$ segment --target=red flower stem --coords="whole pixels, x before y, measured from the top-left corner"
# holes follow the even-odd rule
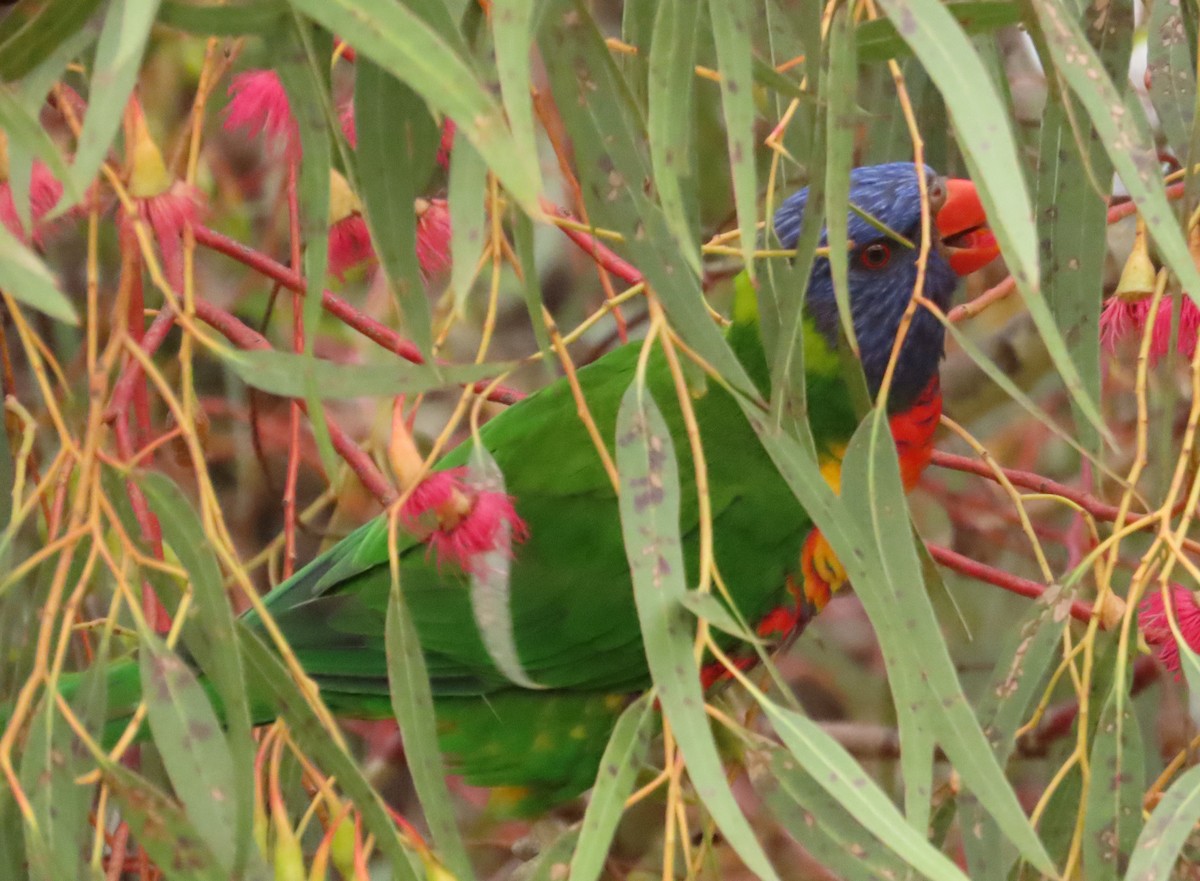
[[[296,527],[297,517],[296,502],[300,455],[301,409],[299,400],[293,398],[290,407],[288,454],[284,491],[282,500],[284,540],[283,579],[290,578],[294,571],[296,558]],[[294,162],[290,162],[288,172],[287,196],[288,202],[291,266],[297,272],[302,260],[298,192],[298,165]],[[293,351],[298,354],[304,353],[303,295],[293,289],[292,298],[293,328]]]
[[[602,268],[631,285],[641,284],[644,280],[642,273],[606,246],[595,236],[580,230],[560,225],[560,230],[586,253],[594,259]],[[574,220],[569,213],[544,198],[540,201],[542,209],[548,213],[561,219]]]
[[[306,283],[298,273],[245,245],[206,227],[198,225],[193,228],[196,243],[225,255],[275,281],[287,289],[300,293],[306,293]],[[325,289],[322,293],[322,304],[325,310],[380,346],[413,363],[424,363],[424,359],[417,347],[390,328],[373,319]],[[524,398],[524,393],[500,385],[488,394],[488,401],[504,404],[512,404]],[[473,386],[476,391],[482,393],[490,384],[481,380]]]
[[[957,572],[1027,598],[1039,598],[1046,592],[1047,587],[1043,584],[1019,577],[971,559],[948,548],[926,542],[927,548],[934,559],[939,563]],[[1082,601],[1076,600],[1071,602],[1070,615],[1083,623],[1089,622],[1093,615],[1093,607]]]
[[[331,419],[326,419],[334,448],[358,477],[364,486],[386,507],[398,498],[394,489],[375,465],[371,458]],[[204,300],[197,299],[195,303],[196,316],[224,336],[237,347],[246,350],[272,350],[271,345],[264,337],[243,323],[230,313]],[[299,404],[303,410],[306,406],[302,400]]]
[[[1111,522],[1115,520],[1119,512],[1117,507],[1100,501],[1087,493],[1030,472],[1004,468],[1003,473],[1013,484],[1033,492],[1060,496],[1075,503],[1100,520]],[[972,474],[998,482],[996,474],[986,462],[934,449],[931,460],[931,464],[948,469]]]
[[[1103,502],[1089,494],[1031,472],[1005,468],[1000,469],[1011,483],[1035,493],[1059,496],[1075,503],[1099,520],[1105,522],[1115,522],[1119,513],[1118,507]],[[986,463],[967,457],[936,450],[932,453],[931,464],[944,468],[974,474],[998,483],[995,472]],[[1183,546],[1195,553],[1200,553],[1200,542],[1190,539],[1183,539]],[[1139,519],[1147,515],[1141,512],[1129,511],[1126,519]],[[1172,517],[1181,512],[1187,502],[1181,502],[1172,513]]]

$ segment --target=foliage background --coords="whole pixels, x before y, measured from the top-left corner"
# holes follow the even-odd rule
[[[31,156],[42,159],[79,195],[97,182],[99,197],[36,250],[0,234],[6,409],[3,461],[0,695],[25,701],[0,739],[0,873],[5,877],[266,877],[321,877],[331,856],[343,872],[585,878],[597,875],[996,878],[1054,873],[1087,879],[1192,877],[1200,804],[1186,691],[1139,650],[1134,612],[1141,594],[1171,580],[1196,588],[1186,547],[1197,484],[1193,466],[1197,369],[1176,355],[1151,368],[1131,344],[1102,355],[1097,320],[1128,250],[1134,206],[1146,221],[1168,294],[1200,288],[1185,236],[1197,196],[1195,177],[1163,174],[1193,162],[1197,8],[1187,0],[1135,9],[1119,1],[885,0],[826,5],[780,0],[573,2],[566,0],[279,0],[221,4],[187,0],[20,0],[0,22],[0,127],[6,132],[14,193]],[[290,540],[300,563],[381,508],[359,477],[372,468],[386,490],[390,396],[436,386],[419,409],[418,438],[465,438],[471,416],[453,371],[407,369],[311,296],[293,299],[260,272],[189,242],[184,290],[165,289],[151,243],[121,236],[114,218],[128,153],[119,119],[134,88],[172,168],[206,193],[208,228],[286,266],[301,238],[306,248],[289,287],[330,288],[367,318],[459,366],[482,360],[510,386],[532,390],[562,369],[549,341],[596,315],[568,350],[577,365],[646,330],[647,300],[636,290],[620,308],[627,332],[601,306],[628,283],[564,236],[548,205],[586,217],[651,286],[680,339],[729,378],[739,370],[702,306],[729,307],[732,277],[759,246],[756,226],[797,186],[815,184],[838,217],[849,166],[913,156],[915,123],[927,163],[977,181],[1007,259],[971,281],[943,373],[947,413],[975,439],[946,430],[940,450],[1059,482],[988,482],[957,468],[934,468],[907,504],[921,538],[978,563],[973,572],[1042,596],[1018,597],[931,561],[894,517],[903,504],[876,415],[863,421],[842,499],[828,496],[811,456],[786,422],[798,272],[779,259],[755,264],[779,380],[764,438],[836,547],[858,549],[857,595],[838,598],[753,690],[733,686],[713,700],[734,725],[718,731],[733,778],[705,771],[703,803],[670,761],[670,783],[623,813],[632,775],[594,794],[582,826],[574,808],[532,825],[495,822],[465,786],[440,793],[429,730],[406,727],[406,750],[387,726],[351,726],[347,739],[271,657],[236,639],[228,609],[279,580]],[[165,680],[153,745],[141,746],[136,770],[95,751],[96,717],[86,687],[72,707],[53,699],[59,671],[90,667],[139,643]],[[260,66],[281,72],[305,142],[297,198],[302,237],[290,234],[283,166],[221,122],[231,72]],[[228,704],[244,679],[288,699],[290,734],[251,741],[244,718],[205,738],[187,736],[212,710],[171,649],[179,638],[221,646],[205,669]],[[340,168],[362,197],[394,288],[325,279],[329,167]],[[180,326],[146,364],[149,438],[166,438],[131,466],[114,439],[118,379],[137,358],[140,288],[149,312],[177,303]],[[453,269],[427,288],[418,279],[406,209],[413,197],[447,196],[453,223]],[[688,763],[710,742],[704,716],[678,716],[671,683],[657,683],[669,722]],[[285,385],[347,434],[376,464],[349,469],[323,421],[294,423]],[[175,620],[182,600],[196,613],[161,642],[139,615],[143,581],[155,586]],[[303,318],[305,362],[236,353],[250,338],[207,307],[230,312],[283,353],[295,345],[295,312]],[[614,739],[614,755],[663,754],[640,704]],[[141,539],[138,491],[162,523],[162,554]],[[353,95],[361,134],[355,151],[340,136],[336,110]],[[459,126],[448,171],[432,161],[443,117]],[[334,363],[370,365],[326,402]],[[382,797],[421,827],[431,851],[391,821]],[[61,84],[84,96],[83,131],[73,132]],[[668,658],[692,651],[651,634],[647,650]],[[1085,625],[1068,619],[1070,600],[1105,612]],[[420,701],[419,674],[397,684],[400,700]],[[337,35],[355,50],[331,65]]]

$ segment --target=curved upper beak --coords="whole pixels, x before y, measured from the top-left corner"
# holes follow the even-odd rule
[[[936,223],[943,247],[951,267],[959,276],[965,276],[983,267],[999,255],[1000,251],[993,234],[987,226],[987,219],[975,187],[971,181],[963,179],[945,179],[947,198],[936,216]]]

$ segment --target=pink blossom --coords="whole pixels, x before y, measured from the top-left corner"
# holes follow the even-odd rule
[[[1180,650],[1170,626],[1162,590],[1156,588],[1142,600],[1139,611],[1140,626],[1147,643],[1158,648],[1157,656],[1168,670],[1177,674],[1181,671]],[[1170,589],[1170,598],[1177,627],[1192,651],[1200,651],[1200,608],[1193,593],[1180,585],[1174,583]]]
[[[451,260],[450,248],[451,228],[447,202],[441,199],[417,200],[418,221],[417,225],[416,246],[417,255],[423,277],[427,280],[434,277],[449,267]]]
[[[461,467],[433,473],[415,488],[401,511],[401,521],[408,529],[421,533],[431,514],[437,524],[424,540],[440,562],[451,561],[470,573],[478,573],[483,563],[482,556],[497,549],[505,524],[511,528],[511,541],[522,542],[529,536],[527,526],[516,513],[512,498],[501,492],[473,488],[465,482],[467,468]]]
[[[40,245],[45,228],[41,225],[42,218],[58,203],[63,191],[63,186],[53,175],[47,166],[39,160],[34,160],[32,167],[29,189],[30,216],[33,224],[32,242]],[[10,182],[6,180],[0,183],[0,220],[13,236],[27,243],[30,239],[26,234],[14,201]]]
[[[183,290],[183,261],[182,238],[185,229],[200,222],[204,209],[203,197],[196,188],[181,180],[176,180],[164,191],[156,195],[135,199],[138,214],[148,225],[158,245],[167,279],[174,289]],[[122,221],[128,223],[132,219],[122,212]]]
[[[265,134],[269,148],[282,150],[288,161],[298,162],[301,154],[299,128],[291,112],[287,94],[276,72],[269,70],[254,70],[241,73],[234,77],[228,91],[230,98],[226,111],[225,128],[231,131],[243,128],[250,138]]]
[[[366,221],[361,214],[354,213],[332,224],[330,228],[328,252],[328,272],[343,281],[345,273],[352,268],[375,257]]]
[[[1138,342],[1150,315],[1151,297],[1131,301],[1114,295],[1105,305],[1100,318],[1100,337],[1103,347],[1110,352],[1114,352],[1123,339],[1130,338]],[[1178,352],[1189,361],[1197,348],[1197,338],[1200,333],[1200,310],[1188,295],[1183,294],[1178,331],[1176,336]],[[1166,355],[1170,347],[1174,297],[1165,295],[1160,301],[1151,336],[1149,355],[1152,365]]]

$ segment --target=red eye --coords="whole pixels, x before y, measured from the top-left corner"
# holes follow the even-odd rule
[[[879,270],[887,266],[891,257],[891,251],[888,245],[882,242],[876,242],[864,248],[859,256],[859,263],[868,270]]]

